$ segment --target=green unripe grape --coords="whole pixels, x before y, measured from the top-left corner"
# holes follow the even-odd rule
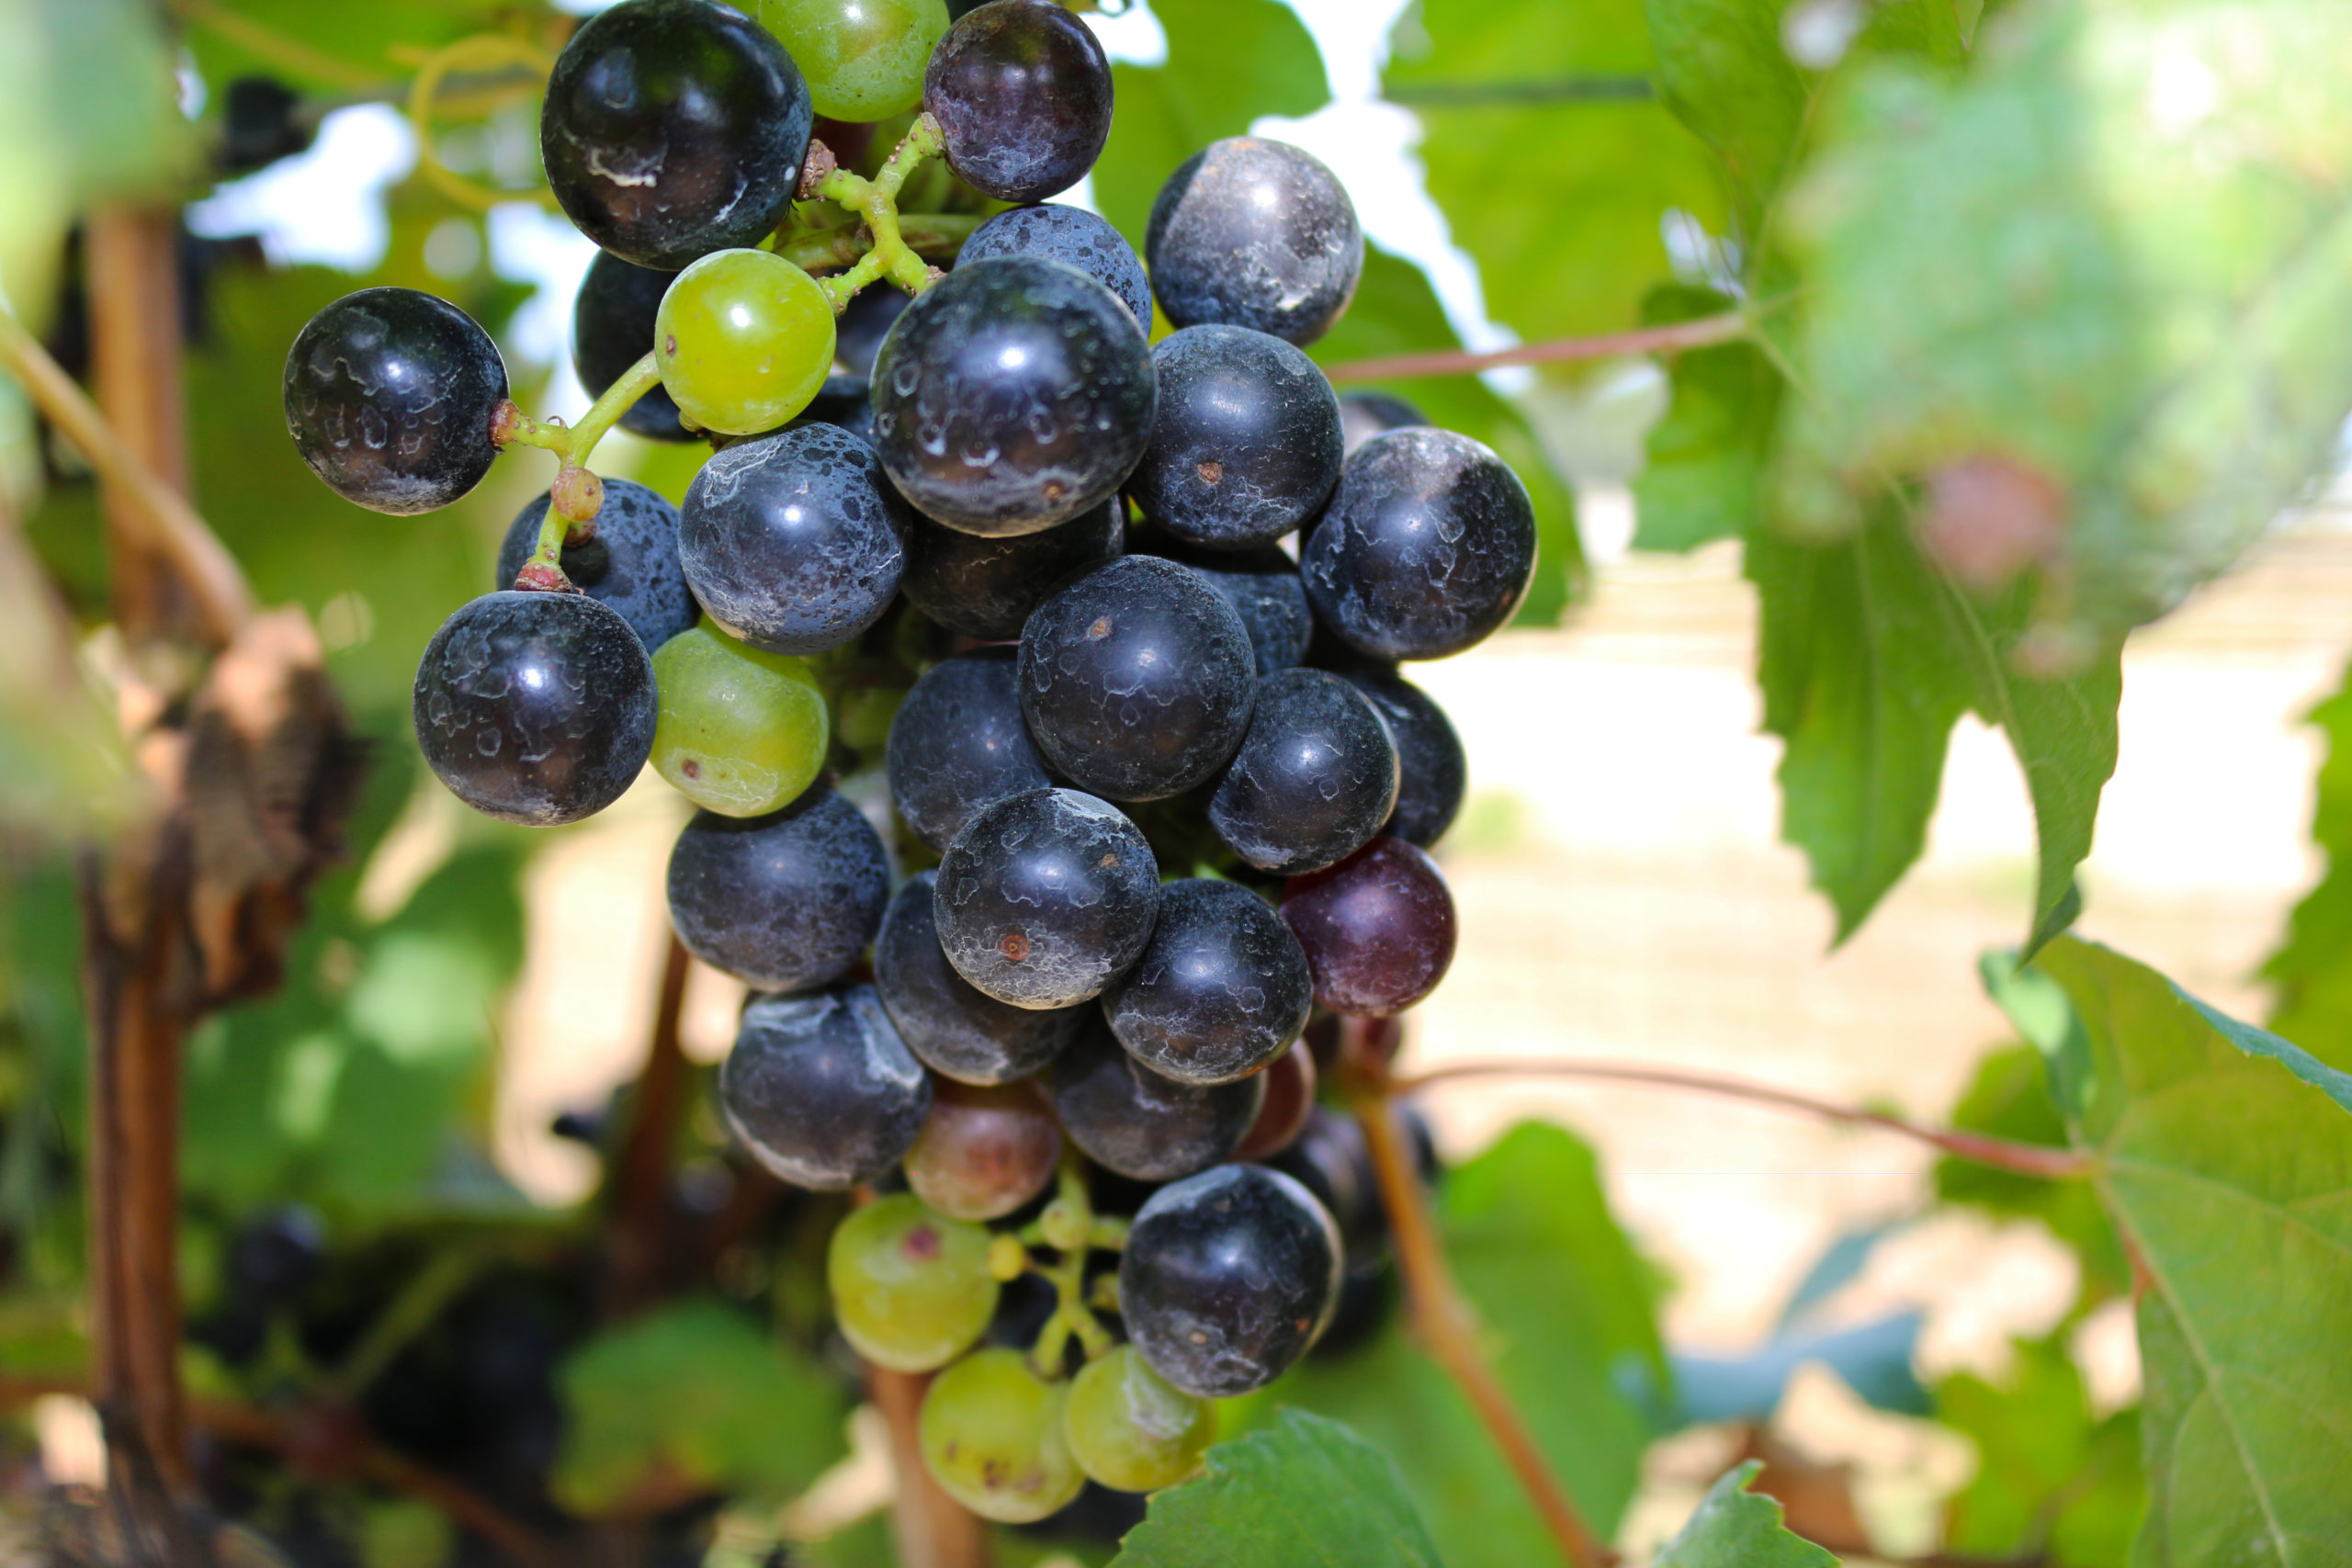
[[[1216,1418],[1214,1404],[1171,1386],[1129,1345],[1122,1345],[1084,1367],[1072,1382],[1066,1413],[1066,1434],[1072,1455],[1086,1474],[1105,1486],[1130,1492],[1151,1492],[1182,1482],[1196,1471],[1216,1433]]]
[[[656,313],[655,349],[662,381],[687,423],[705,431],[745,435],[772,430],[801,412],[821,387],[833,360],[836,319],[827,293],[798,265],[765,251],[738,249],[715,252],[694,262],[671,283]]]
[[[659,707],[650,761],[662,777],[698,806],[731,818],[757,816],[786,805],[808,788],[827,759],[829,734],[828,707],[804,659],[752,649],[704,622],[667,640],[652,658]]]
[[[943,1366],[979,1339],[995,1310],[1001,1286],[989,1267],[990,1234],[982,1226],[937,1215],[910,1195],[900,1194],[881,1199],[853,1213],[835,1228],[829,1248],[827,1271],[838,1324],[854,1348],[869,1361],[895,1371],[922,1371]]]
[[[818,115],[842,121],[868,122],[902,113],[921,102],[928,58],[950,25],[944,0],[758,0],[757,17],[784,45],[807,80]]]
[[[1064,1430],[1069,1385],[1038,1378],[1020,1351],[989,1348],[962,1359],[939,1375],[927,1390],[919,1418],[919,1439],[925,1464],[941,1486],[967,1509],[988,1518],[1008,1523],[1032,1522],[1057,1511],[1076,1496],[1086,1479],[1071,1455]]]

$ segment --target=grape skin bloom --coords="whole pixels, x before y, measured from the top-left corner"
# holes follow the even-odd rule
[[[729,447],[705,464],[689,487],[678,533],[681,561],[687,582],[711,619],[735,637],[767,652],[805,655],[824,652],[853,641],[888,609],[905,568],[902,537],[909,515],[866,443],[835,426],[807,425]]]
[[[502,591],[462,605],[435,634],[420,661],[413,693],[413,721],[422,754],[438,778],[476,811],[525,826],[555,826],[579,820],[612,804],[634,782],[650,754],[658,710],[650,662],[636,634],[616,612],[585,595]]]
[[[436,510],[465,496],[483,479],[497,455],[492,425],[509,391],[505,367],[491,337],[457,306],[417,290],[383,286],[346,295],[314,314],[289,347],[283,376],[282,406],[297,451],[317,477],[348,501],[379,513],[405,516]]]
[[[894,483],[918,511],[944,525],[988,536],[1034,533],[1068,520],[1109,500],[1130,475],[1148,442],[1155,405],[1155,374],[1146,336],[1132,314],[1107,288],[1077,268],[1035,255],[1008,255],[961,266],[919,296],[890,327],[877,355],[871,392],[876,448]]]
[[[851,984],[822,991],[758,997],[745,1009],[736,1042],[719,1068],[718,1096],[729,1127],[748,1150],[778,1179],[811,1190],[837,1190],[879,1177],[898,1162],[919,1135],[931,1104],[931,1082],[922,1066],[903,1043],[870,985]]]

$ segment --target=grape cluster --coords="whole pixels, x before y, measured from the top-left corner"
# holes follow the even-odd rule
[[[1216,143],[1175,170],[1153,209],[1144,260],[1100,218],[1044,201],[1084,176],[1109,133],[1112,74],[1090,30],[1053,0],[621,0],[572,35],[546,94],[542,152],[558,202],[601,250],[574,309],[581,378],[642,435],[713,446],[682,503],[584,471],[585,452],[519,415],[491,339],[453,307],[409,290],[368,289],[322,310],[288,355],[285,410],[300,452],[327,483],[364,507],[410,513],[464,495],[511,441],[554,446],[564,470],[508,531],[492,591],[458,610],[424,653],[413,708],[425,760],[469,805],[512,822],[559,825],[610,805],[649,764],[696,807],[668,863],[669,916],[691,953],[752,988],[717,1089],[726,1124],[751,1158],[801,1188],[869,1191],[831,1237],[828,1271],[840,1331],[872,1363],[935,1375],[921,1412],[922,1450],[941,1484],[979,1514],[1018,1522],[1061,1509],[1085,1483],[1148,1491],[1190,1474],[1215,1431],[1210,1401],[1267,1384],[1378,1295],[1385,1230],[1357,1125],[1316,1100],[1335,1038],[1378,1060],[1453,959],[1456,916],[1430,846],[1460,808],[1464,758],[1446,716],[1396,664],[1462,651],[1508,621],[1532,577],[1536,540],[1526,491],[1496,455],[1383,394],[1341,398],[1303,350],[1347,308],[1363,265],[1363,231],[1338,180],[1298,148],[1247,136]],[[878,258],[899,199],[965,220],[957,265],[918,278],[894,260],[807,271],[779,253],[820,188],[860,206]],[[810,133],[817,116],[906,129],[880,174],[844,178]],[[934,151],[947,166],[918,199],[905,169]],[[1176,329],[1152,346],[1153,300]]]

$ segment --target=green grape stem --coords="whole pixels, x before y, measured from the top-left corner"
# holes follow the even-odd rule
[[[1068,1341],[1077,1338],[1090,1360],[1107,1353],[1117,1343],[1097,1316],[1088,1299],[1085,1279],[1086,1258],[1101,1237],[1116,1234],[1116,1247],[1125,1245],[1126,1222],[1094,1215],[1087,1191],[1082,1161],[1066,1148],[1058,1175],[1059,1190],[1048,1212],[1054,1218],[1050,1225],[1043,1221],[1022,1232],[1022,1239],[1029,1241],[1031,1229],[1040,1232],[1035,1242],[1057,1245],[1043,1234],[1048,1229],[1080,1244],[1057,1249],[1057,1260],[1050,1265],[1031,1260],[1030,1267],[1057,1289],[1057,1307],[1039,1333],[1029,1355],[1032,1367],[1041,1377],[1058,1381]]]
[[[807,270],[853,267],[873,252],[866,237],[868,227],[865,218],[854,217],[831,223],[797,228],[780,237],[775,247],[775,254]],[[919,257],[944,260],[952,259],[968,237],[986,219],[978,214],[901,213],[896,218],[902,244]]]
[[[920,293],[931,284],[931,268],[909,243],[897,209],[897,198],[907,179],[924,159],[941,152],[944,143],[936,121],[927,113],[918,117],[875,178],[869,180],[845,169],[835,168],[818,185],[816,194],[858,214],[871,236],[871,247],[842,273],[819,280],[838,310],[865,285],[885,277],[910,293]]]
[[[558,454],[563,469],[584,468],[599,441],[638,400],[661,383],[655,355],[650,351],[600,395],[576,425],[567,426],[558,420],[537,421],[509,403],[502,410],[494,435],[500,446],[531,446]],[[533,552],[517,577],[516,587],[567,592],[571,586],[560,569],[560,554],[567,536],[577,529],[581,537],[593,536],[589,520],[574,521],[560,515],[550,487],[550,502]]]

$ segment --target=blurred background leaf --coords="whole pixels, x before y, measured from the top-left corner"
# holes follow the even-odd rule
[[[1652,95],[1654,57],[1640,0],[1600,0],[1571,6],[1550,0],[1420,0],[1398,21],[1382,83],[1387,98],[1410,107],[1425,127],[1419,152],[1432,194],[1457,240],[1477,263],[1487,310],[1528,340],[1621,330],[1634,323],[1646,291],[1675,276],[1665,236],[1669,212],[1718,235],[1727,225],[1721,184],[1708,151]]]

